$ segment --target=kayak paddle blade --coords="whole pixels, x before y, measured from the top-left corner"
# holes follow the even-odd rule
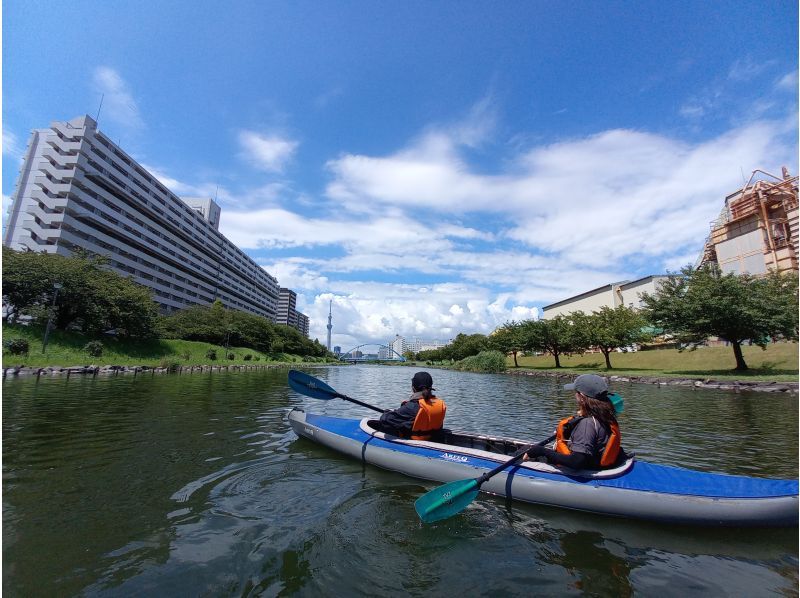
[[[448,483],[428,492],[415,501],[415,509],[421,520],[425,523],[430,523],[448,518],[460,512],[474,500],[478,494],[478,485],[476,479],[467,479]]]
[[[319,379],[302,372],[295,370],[289,370],[288,377],[289,386],[295,391],[313,398],[324,400],[329,400],[339,397],[338,393],[332,388]]]

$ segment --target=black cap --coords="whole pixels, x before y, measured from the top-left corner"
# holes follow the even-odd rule
[[[433,381],[432,383],[432,378],[429,373],[425,372],[418,372],[413,376],[412,383],[412,387],[416,390],[428,389],[432,389]]]

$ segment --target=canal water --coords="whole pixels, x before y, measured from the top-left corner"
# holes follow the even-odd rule
[[[367,466],[295,436],[285,418],[292,406],[330,415],[361,417],[375,413],[342,400],[318,401],[290,391],[285,369],[254,372],[100,378],[7,379],[3,384],[3,589],[5,596],[429,596],[448,595],[487,596],[652,596],[797,596],[798,578],[798,529],[700,529],[635,522],[479,497],[462,515],[431,525],[420,524],[412,504],[435,485]],[[796,479],[798,472],[798,397],[626,384],[614,388],[627,399],[621,421],[625,447],[644,459],[706,471]],[[448,427],[536,440],[549,436],[557,420],[573,411],[575,399],[552,380],[524,376],[488,375],[431,370],[438,393],[448,401]],[[410,393],[411,369],[402,367],[350,366],[307,370],[343,393],[382,407],[394,407]]]

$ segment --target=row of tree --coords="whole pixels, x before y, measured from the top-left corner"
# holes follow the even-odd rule
[[[158,337],[203,341],[226,347],[232,346],[247,347],[268,353],[280,352],[303,356],[325,357],[329,353],[319,342],[310,340],[292,327],[276,324],[264,317],[225,308],[219,300],[210,306],[191,307],[167,316],[160,316],[150,290],[108,268],[108,258],[76,250],[71,256],[15,250],[3,248],[3,302],[6,322],[13,322],[23,315],[30,317],[34,323],[43,324],[50,319],[54,328],[78,331],[92,338],[111,331],[119,337],[145,339]]]
[[[748,369],[741,348],[745,341],[765,348],[768,342],[779,338],[796,341],[798,337],[798,279],[796,274],[780,274],[773,272],[763,276],[723,274],[716,265],[710,264],[698,269],[688,266],[667,278],[654,294],[643,294],[641,309],[604,307],[589,314],[579,311],[545,320],[530,320],[506,323],[489,335],[458,335],[450,345],[436,350],[419,352],[416,358],[429,361],[458,360],[485,350],[494,349],[513,356],[516,367],[519,352],[540,352],[552,355],[557,368],[561,367],[560,357],[594,348],[603,352],[607,369],[612,369],[611,355],[618,348],[650,341],[655,333],[668,335],[683,348],[693,348],[707,341],[709,337],[718,337],[730,342],[738,370]]]

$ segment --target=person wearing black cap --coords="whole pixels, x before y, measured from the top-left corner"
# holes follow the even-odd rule
[[[379,431],[405,438],[417,440],[429,440],[437,432],[442,429],[446,410],[446,405],[444,401],[433,394],[433,380],[428,372],[418,372],[412,378],[412,396],[397,409],[384,412],[379,420],[370,420],[368,424]]]
[[[565,418],[559,422],[556,432],[555,451],[541,446],[533,446],[524,458],[543,458],[549,463],[566,466],[575,469],[601,469],[617,466],[626,456],[621,447],[621,436],[616,416],[623,411],[623,398],[614,393],[609,393],[606,379],[598,375],[586,374],[577,377],[573,383],[565,385],[563,389],[574,390],[578,408],[576,416]]]

